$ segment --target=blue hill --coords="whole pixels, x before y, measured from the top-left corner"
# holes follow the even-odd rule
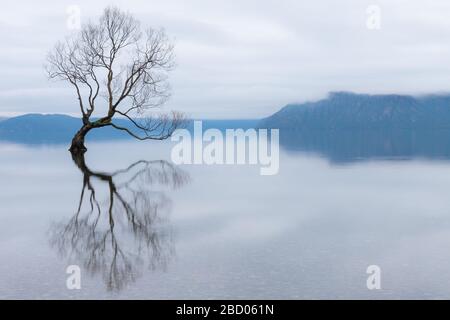
[[[37,143],[64,143],[71,140],[73,136],[82,125],[81,119],[65,115],[55,114],[44,115],[42,114],[28,114],[10,118],[0,122],[0,140],[4,140],[13,142],[28,143],[32,144]],[[88,135],[88,139],[93,140],[127,138],[126,134],[110,128],[104,128],[101,130],[94,130]],[[128,125],[125,120],[119,119],[117,124]]]
[[[81,119],[65,115],[55,114],[44,115],[42,114],[28,114],[19,116],[0,121],[0,140],[19,143],[34,144],[39,144],[66,143],[70,141],[82,124]],[[115,129],[111,127],[105,127],[100,129],[92,130],[87,136],[88,141],[126,139],[133,139],[127,133]],[[258,120],[205,120],[202,127],[206,129],[214,127],[223,130],[227,128],[248,128],[256,126]],[[122,127],[126,127],[136,132],[136,130],[131,122],[125,119],[118,118],[113,121]],[[192,130],[193,127],[192,120],[185,125],[188,130]]]
[[[308,130],[361,129],[390,129],[394,128],[401,129],[439,129],[450,128],[450,95],[432,95],[420,97],[416,97],[405,95],[380,95],[358,94],[345,92],[330,93],[327,98],[319,101],[300,104],[290,104],[271,116],[262,120],[258,126],[262,127],[295,130]]]

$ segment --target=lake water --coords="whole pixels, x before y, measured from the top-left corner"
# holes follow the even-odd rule
[[[73,162],[66,146],[30,146],[0,143],[0,298],[66,298],[225,299],[254,298],[258,299],[345,298],[377,299],[418,298],[450,298],[450,161],[444,157],[415,157],[414,153],[399,157],[365,157],[336,161],[320,152],[304,152],[287,148],[281,148],[279,175],[261,177],[258,166],[173,166],[170,162],[171,142],[120,142],[89,143],[86,158]],[[68,265],[78,265],[81,270],[81,290],[69,290],[66,285]],[[381,268],[381,290],[368,290],[366,269],[371,264]]]

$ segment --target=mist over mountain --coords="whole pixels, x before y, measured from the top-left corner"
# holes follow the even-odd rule
[[[202,120],[203,130],[214,128],[221,130],[237,128],[280,128],[280,144],[285,150],[318,153],[335,162],[345,162],[357,159],[400,158],[417,157],[439,159],[450,159],[450,95],[430,95],[418,97],[403,95],[379,95],[357,94],[345,92],[336,92],[319,101],[300,104],[290,104],[271,116],[261,120]],[[0,121],[0,140],[17,143],[38,144],[68,143],[81,125],[81,119],[65,115],[57,115],[28,114]],[[87,137],[87,141],[100,140],[132,139],[128,134],[110,127],[90,131]],[[128,120],[119,118],[114,120],[120,126],[136,130]],[[193,124],[192,120],[185,125],[187,129],[192,130]]]
[[[327,98],[318,101],[299,104],[289,104],[271,116],[261,120],[258,126],[264,128],[280,128],[280,145],[286,150],[293,152],[308,152],[318,154],[333,162],[349,162],[372,159],[399,159],[420,158],[445,160],[450,160],[450,95],[429,95],[417,97],[406,95],[380,95],[358,94],[346,92],[330,93]]]
[[[381,95],[358,94],[347,92],[333,92],[325,99],[314,102],[310,102],[299,104],[289,104],[271,116],[264,119],[258,124],[262,128],[279,128],[292,130],[357,129],[441,129],[450,128],[450,95],[432,95],[417,97],[395,94]]]

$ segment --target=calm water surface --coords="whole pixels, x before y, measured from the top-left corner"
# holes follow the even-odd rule
[[[0,143],[0,298],[271,298],[450,298],[450,162],[444,159],[410,158],[399,160],[377,158],[337,163],[313,153],[281,151],[279,175],[260,176],[258,166],[173,166],[170,162],[170,143],[125,142],[91,143],[85,159],[72,159],[65,146],[27,146]],[[368,290],[366,268],[374,263],[382,269],[381,290]],[[82,290],[67,290],[67,265],[80,265]]]

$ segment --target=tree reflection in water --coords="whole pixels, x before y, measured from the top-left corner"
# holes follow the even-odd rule
[[[83,174],[83,185],[76,214],[68,221],[53,224],[50,230],[50,243],[62,257],[80,265],[92,275],[101,274],[108,290],[120,290],[137,278],[145,265],[152,269],[165,267],[173,253],[172,233],[168,219],[171,207],[170,199],[164,194],[164,187],[169,190],[182,186],[190,180],[187,174],[166,161],[137,161],[125,169],[109,173],[89,170],[83,154],[72,154],[73,160]]]

